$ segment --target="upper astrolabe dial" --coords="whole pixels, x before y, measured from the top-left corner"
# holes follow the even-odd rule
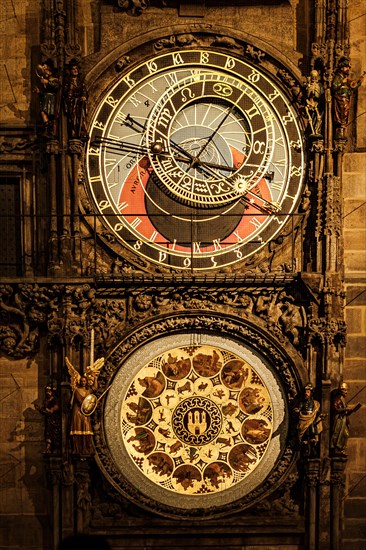
[[[265,173],[273,154],[274,144],[274,131],[271,113],[265,103],[254,89],[235,78],[216,71],[206,71],[181,80],[164,94],[152,112],[147,132],[147,141],[154,178],[171,197],[191,206],[207,208],[227,204],[244,195],[259,182]]]
[[[281,231],[294,212],[302,193],[305,164],[302,133],[294,107],[281,88],[258,67],[254,67],[245,61],[219,51],[186,48],[161,52],[128,68],[105,93],[91,119],[89,144],[86,153],[86,191],[101,224],[108,227],[113,236],[108,242],[120,243],[135,255],[169,269],[184,269],[206,270],[226,267],[251,256],[261,249]]]

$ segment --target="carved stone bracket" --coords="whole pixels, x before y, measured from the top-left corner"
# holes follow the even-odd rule
[[[334,153],[344,154],[346,150],[347,142],[348,141],[346,138],[342,138],[338,137],[334,142],[334,146],[333,149]]]
[[[56,140],[48,140],[46,143],[46,152],[51,155],[53,155],[60,154],[61,150],[60,143]]]
[[[83,153],[84,147],[84,143],[82,140],[78,139],[70,139],[68,143],[68,152],[73,155],[76,155],[80,157]]]
[[[304,462],[305,470],[305,480],[308,487],[313,488],[317,486],[319,482],[320,478],[320,459],[309,459]]]
[[[343,489],[345,485],[345,470],[347,462],[347,458],[345,456],[341,457],[332,458],[331,463],[331,475],[330,480],[331,484],[339,486]]]

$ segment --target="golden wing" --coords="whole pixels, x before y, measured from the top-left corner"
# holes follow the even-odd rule
[[[78,372],[73,366],[67,357],[65,357],[65,359],[68,370],[71,380],[71,387],[74,392],[76,388],[80,381],[81,376]]]
[[[99,376],[100,371],[102,368],[104,364],[105,359],[103,357],[96,360],[93,365],[88,366],[86,369],[86,374],[91,375],[96,378]]]

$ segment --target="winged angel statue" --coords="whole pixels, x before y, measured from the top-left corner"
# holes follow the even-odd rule
[[[71,414],[70,433],[72,437],[72,453],[80,455],[89,455],[94,454],[93,441],[93,431],[90,416],[95,410],[98,401],[94,393],[98,387],[98,378],[100,371],[104,364],[104,358],[97,359],[92,365],[87,367],[83,376],[76,370],[66,356],[66,363],[71,380],[71,385],[73,393],[71,401],[72,410]]]

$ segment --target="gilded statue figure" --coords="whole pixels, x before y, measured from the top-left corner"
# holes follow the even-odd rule
[[[332,84],[333,100],[333,116],[336,127],[336,138],[342,138],[345,136],[345,132],[348,125],[351,99],[355,91],[362,83],[366,73],[365,71],[358,79],[352,80],[349,76],[351,66],[350,62],[347,58],[343,57],[339,60]]]
[[[348,385],[343,381],[332,395],[331,404],[331,450],[334,455],[346,456],[346,451],[349,435],[349,416],[358,410],[362,405],[359,403],[353,405],[349,405],[345,400],[348,393]]]
[[[311,384],[307,384],[304,389],[302,394],[297,400],[293,409],[296,421],[297,433],[297,441],[305,456],[314,456],[315,452],[315,447],[319,440],[319,436],[323,429],[322,420],[325,416],[320,413],[320,404],[313,396],[314,389]]]
[[[71,363],[67,357],[66,362],[71,381],[71,386],[73,392],[71,402],[71,412],[70,433],[72,444],[72,450],[73,454],[82,455],[94,455],[93,436],[93,432],[90,413],[93,409],[90,405],[96,401],[94,393],[98,387],[98,377],[101,369],[104,363],[104,358],[101,358],[94,362],[92,366],[88,366],[82,376]]]

